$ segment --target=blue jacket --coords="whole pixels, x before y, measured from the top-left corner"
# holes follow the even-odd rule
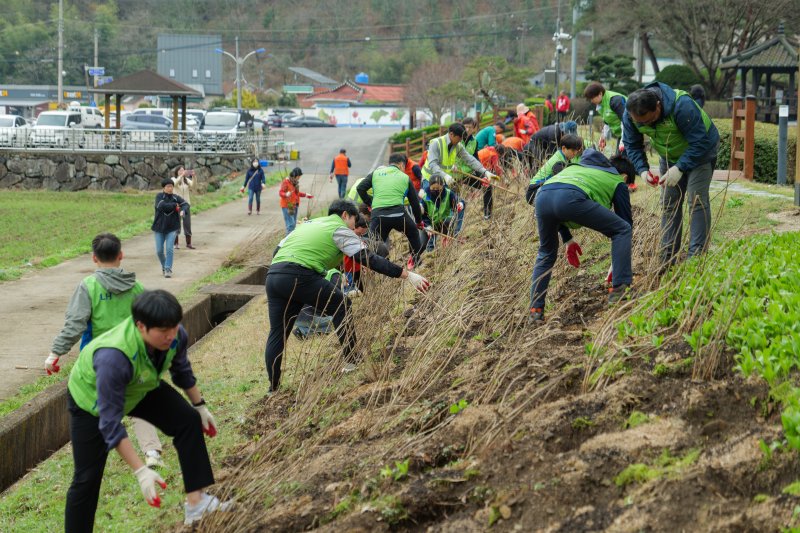
[[[655,91],[662,105],[662,116],[659,120],[666,116],[672,115],[678,128],[690,145],[677,161],[671,161],[667,163],[676,165],[681,171],[686,172],[716,159],[719,134],[717,129],[713,122],[707,132],[700,111],[692,98],[682,98],[676,102],[675,91],[667,85],[659,82],[653,82],[643,89]],[[623,118],[623,137],[625,144],[625,152],[639,174],[649,170],[649,165],[643,150],[643,136],[636,127],[626,108]]]
[[[243,186],[255,192],[261,191],[266,182],[265,175],[261,167],[255,168],[255,169],[251,166],[247,171]]]

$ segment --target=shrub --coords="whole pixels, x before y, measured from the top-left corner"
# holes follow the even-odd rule
[[[755,126],[754,169],[754,180],[765,183],[776,183],[777,178],[778,138],[778,129],[776,125],[757,122]],[[728,170],[730,166],[732,121],[728,119],[713,120],[720,133],[720,146],[716,168]],[[797,128],[789,128],[787,147],[787,183],[793,183],[795,178],[795,172]]]
[[[688,91],[692,85],[700,83],[699,79],[693,71],[687,65],[669,65],[659,72],[655,77],[656,81],[662,82],[674,88]]]
[[[393,143],[398,143],[405,142],[406,139],[414,140],[421,137],[423,133],[430,134],[438,132],[440,126],[436,125],[433,125],[417,129],[402,131],[393,135],[388,142]]]

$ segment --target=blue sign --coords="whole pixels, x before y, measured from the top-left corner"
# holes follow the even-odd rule
[[[108,76],[106,77],[102,77],[98,78],[97,83],[98,87],[109,83],[113,81],[113,77],[112,76]]]
[[[88,69],[88,74],[92,76],[102,76],[106,73],[104,67],[93,67]]]

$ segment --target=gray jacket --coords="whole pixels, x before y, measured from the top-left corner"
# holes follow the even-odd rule
[[[438,138],[429,141],[427,159],[425,165],[432,176],[438,175],[443,178],[445,174],[452,174],[452,169],[443,169],[440,164],[442,157],[439,145]],[[460,142],[456,147],[457,158],[468,165],[476,172],[482,175],[486,170],[480,162],[468,152]],[[462,176],[453,176],[457,179]],[[447,142],[449,146],[449,140]]]
[[[51,351],[58,356],[66,354],[76,343],[87,329],[92,315],[92,304],[85,281],[82,280],[72,295],[65,314],[65,323],[61,331],[53,341]],[[133,288],[136,282],[136,275],[132,272],[127,272],[120,268],[100,268],[95,271],[94,275],[102,286],[112,293],[117,294],[127,291]]]

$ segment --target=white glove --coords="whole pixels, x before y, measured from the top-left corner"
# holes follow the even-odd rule
[[[426,193],[424,189],[422,188],[421,188],[418,194],[418,196],[420,199],[424,199],[426,197]]]
[[[290,198],[291,196],[291,192],[289,191],[287,191],[281,194],[286,198]]]
[[[490,179],[500,179],[495,174],[490,171],[486,170],[484,173],[484,177]]]
[[[448,174],[444,174],[444,180],[447,186],[451,186],[454,180],[453,180],[452,176]]]
[[[215,421],[213,417],[204,403],[203,404],[194,406],[200,415],[201,419],[201,423],[203,428],[203,432],[210,437],[216,436],[217,432],[215,425]]]
[[[672,166],[662,178],[660,183],[662,183],[669,187],[673,187],[677,186],[680,181],[682,177],[683,173],[677,166]]]
[[[358,289],[357,289],[349,291],[344,294],[349,299],[353,300],[351,299],[358,297],[362,295],[362,292]]]
[[[47,358],[45,362],[45,369],[48,375],[50,375],[54,373],[58,373],[60,371],[60,367],[58,364],[59,356],[51,352]]]
[[[416,290],[422,293],[426,293],[430,286],[430,282],[422,276],[413,272],[408,271],[407,274],[408,275],[407,279]]]
[[[143,495],[147,503],[154,507],[160,507],[161,502],[156,489],[156,483],[163,489],[166,489],[167,485],[160,475],[146,466],[141,466],[135,473]]]

